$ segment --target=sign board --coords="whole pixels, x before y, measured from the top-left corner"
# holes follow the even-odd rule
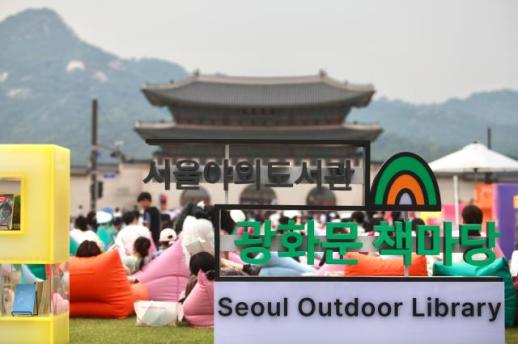
[[[276,343],[398,343],[404,344],[425,343],[504,343],[504,305],[503,282],[497,278],[450,278],[420,279],[416,278],[338,279],[313,280],[307,278],[296,281],[288,280],[253,281],[219,281],[215,286],[215,344],[245,343],[249,344]]]
[[[189,150],[193,150],[196,144],[188,141],[173,139],[158,143],[179,145],[186,150],[186,158],[174,158],[163,157],[151,162],[147,176],[143,179],[144,183],[155,182],[163,184],[165,190],[196,190],[209,184],[217,184],[221,191],[227,193],[236,192],[233,186],[246,185],[257,191],[266,190],[273,190],[278,193],[291,192],[305,194],[313,188],[317,191],[332,191],[339,197],[350,200],[361,199],[353,205],[365,206],[368,201],[370,174],[370,147],[368,141],[326,140],[210,140],[210,149],[205,156],[189,157]],[[273,206],[287,209],[302,208],[325,209],[321,206],[308,206],[303,198],[299,204],[261,204],[253,203],[259,206]],[[336,205],[337,210],[345,205]]]
[[[417,225],[416,244],[412,234],[412,222],[399,220],[390,225],[383,221],[373,229],[381,235],[373,241],[357,235],[357,225],[352,222],[332,221],[325,224],[325,238],[315,230],[313,216],[306,224],[290,219],[273,229],[270,221],[240,221],[236,224],[243,230],[240,236],[215,234],[215,253],[216,267],[214,304],[215,320],[215,344],[248,343],[431,343],[504,343],[504,291],[502,278],[493,277],[460,278],[366,277],[328,277],[276,275],[272,276],[223,276],[220,272],[220,263],[227,253],[239,251],[241,260],[250,264],[268,264],[270,251],[274,251],[277,259],[304,259],[312,266],[315,251],[325,251],[325,264],[332,264],[336,253],[343,260],[347,251],[372,252],[374,246],[383,255],[404,256],[404,266],[410,265],[413,250],[429,255],[439,255],[439,248],[448,248],[444,265],[450,265],[454,244],[471,246],[473,253],[482,252],[486,258],[484,264],[495,260],[492,250],[499,235],[493,224],[487,238],[471,234],[481,230],[480,226],[460,227],[461,236],[453,238],[451,224],[444,223],[446,231],[437,226]],[[149,144],[169,144],[180,145],[186,156],[200,143],[210,143],[209,150],[196,160],[190,158],[170,160],[165,157],[152,163],[144,182],[160,182],[167,189],[197,189],[200,183],[220,184],[225,194],[232,190],[228,184],[250,184],[259,190],[264,187],[281,188],[280,192],[299,192],[301,184],[314,184],[319,190],[325,185],[334,192],[350,192],[353,185],[361,190],[361,203],[351,204],[353,197],[342,197],[344,201],[332,206],[301,204],[216,204],[221,229],[224,209],[226,217],[234,209],[252,210],[359,211],[441,211],[441,198],[436,178],[428,165],[421,157],[409,152],[397,153],[384,163],[370,183],[370,142],[307,140],[148,140]],[[481,265],[482,261],[471,259],[472,265]],[[470,252],[461,250],[468,257]],[[278,230],[281,237],[275,239]]]
[[[284,209],[340,210],[352,206],[362,206],[364,210],[425,211],[441,211],[441,203],[439,189],[434,175],[426,162],[416,154],[405,152],[396,154],[385,162],[370,185],[370,141],[330,140],[243,140],[239,139],[201,140],[192,141],[183,139],[147,140],[149,144],[180,145],[185,148],[187,158],[189,155],[188,150],[200,143],[211,144],[210,154],[197,160],[190,158],[171,160],[165,157],[151,162],[148,175],[143,179],[143,183],[156,182],[164,184],[165,191],[173,187],[177,190],[197,190],[202,182],[213,184],[222,184],[222,191],[229,192],[229,184],[244,184],[255,185],[256,191],[266,187],[283,191],[298,192],[303,184],[313,184],[318,191],[325,187],[337,193],[351,193],[354,185],[358,186],[362,199],[360,204],[338,204],[334,206],[324,206],[300,204],[253,204],[257,208]],[[355,197],[345,198],[351,200]]]
[[[116,177],[116,173],[114,172],[107,172],[103,174],[103,178],[106,179],[114,179]]]

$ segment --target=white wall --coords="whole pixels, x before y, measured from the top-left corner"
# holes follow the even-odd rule
[[[120,164],[118,173],[112,178],[104,178],[103,174],[99,173],[99,180],[104,182],[103,198],[98,200],[98,208],[117,206],[126,209],[131,209],[137,204],[136,200],[139,193],[146,190],[152,194],[153,202],[158,206],[160,194],[168,195],[168,209],[180,207],[180,198],[183,190],[176,190],[175,185],[171,183],[171,190],[166,191],[163,184],[155,183],[144,184],[142,180],[146,177],[149,171],[149,165],[145,163],[135,163],[133,164]],[[73,175],[71,179],[71,215],[76,216],[80,213],[79,206],[81,205],[85,214],[89,208],[89,191],[90,179],[89,175]],[[299,184],[296,189],[286,188],[274,188],[279,204],[305,204],[307,195],[314,185],[310,184]],[[363,190],[358,186],[353,186],[353,190],[349,192],[335,192],[338,204],[361,205]],[[438,177],[438,183],[443,203],[453,203],[453,186],[451,177]],[[225,196],[222,184],[203,184],[199,184],[207,189],[210,195],[212,204],[225,203]],[[473,197],[474,183],[459,179],[460,197],[462,201],[467,202]],[[238,204],[241,192],[248,185],[242,184],[230,184],[228,202]],[[371,166],[371,179],[372,181],[379,166]]]

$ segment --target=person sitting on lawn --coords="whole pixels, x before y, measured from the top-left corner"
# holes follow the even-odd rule
[[[103,243],[104,250],[106,251],[111,248],[114,243],[115,238],[117,231],[113,228],[112,223],[113,217],[110,213],[103,211],[98,211],[96,214],[96,219],[98,226],[97,230],[97,234]]]
[[[185,296],[179,301],[181,302],[187,298],[190,293],[194,288],[197,282],[197,277],[200,270],[204,272],[209,280],[213,280],[215,276],[215,259],[213,255],[207,252],[199,252],[191,257],[189,264],[191,275],[185,289]]]
[[[211,254],[207,252],[199,252],[191,257],[189,265],[191,276],[185,291],[185,297],[182,301],[183,317],[181,320],[185,320],[190,326],[199,327],[213,327],[214,323],[214,289],[215,267],[215,257]]]
[[[122,260],[128,274],[128,275],[132,275],[143,268],[151,259],[150,248],[151,250],[152,244],[151,239],[144,237],[139,237],[135,240],[133,250],[133,254],[129,256],[125,256]]]
[[[87,219],[83,216],[78,216],[74,223],[74,228],[70,232],[70,236],[74,241],[77,245],[81,245],[85,241],[92,241],[96,243],[101,250],[104,246],[103,243],[95,232],[89,228]]]
[[[465,206],[463,210],[462,211],[462,219],[464,224],[472,224],[481,225],[483,222],[483,212],[478,206],[470,204],[470,205]],[[481,235],[480,231],[471,231],[471,235],[477,236]]]
[[[85,240],[79,246],[76,252],[76,257],[84,257],[82,258],[90,257],[94,257],[100,255],[102,252],[100,248],[97,243],[93,241]]]
[[[149,238],[152,242],[152,236],[150,230],[146,227],[142,225],[138,224],[138,218],[135,212],[125,212],[123,215],[123,221],[125,225],[120,231],[117,236],[115,240],[115,244],[123,261],[125,257],[132,255],[134,250],[134,244],[138,237],[142,237]],[[154,255],[156,251],[156,246],[152,243],[150,250],[151,255]]]
[[[165,228],[160,232],[160,236],[159,240],[160,246],[158,250],[158,255],[159,255],[172,245],[177,239],[177,235],[175,231],[171,228]]]
[[[482,228],[484,218],[482,210],[476,205],[470,204],[465,207],[462,211],[462,219],[464,224],[471,224],[480,225],[481,230]],[[503,253],[499,244],[497,240],[496,245],[493,250],[497,258],[502,257]],[[486,233],[480,231],[472,230],[470,232],[470,236],[480,236],[485,237]],[[479,260],[483,260],[486,256],[482,253],[474,256],[474,259]]]

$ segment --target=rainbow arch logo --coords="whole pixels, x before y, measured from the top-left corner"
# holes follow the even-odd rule
[[[433,173],[426,162],[416,154],[407,152],[403,152],[395,155],[385,162],[376,176],[371,187],[370,197],[372,206],[379,209],[396,210],[441,210],[441,203],[440,194],[436,179]]]

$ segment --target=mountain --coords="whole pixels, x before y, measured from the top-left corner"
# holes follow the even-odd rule
[[[380,137],[373,145],[373,159],[382,160],[388,156],[399,151],[408,150],[415,152],[430,160],[440,157],[475,141],[487,143],[487,128],[491,126],[492,136],[492,148],[502,153],[518,158],[518,92],[511,90],[502,90],[473,94],[465,99],[451,99],[445,102],[434,104],[418,105],[396,100],[381,99],[374,101],[367,108],[353,111],[348,118],[349,121],[368,122],[379,122],[384,129],[384,133]]]
[[[139,90],[146,81],[167,82],[173,79],[181,79],[187,76],[186,70],[177,64],[157,59],[124,59],[82,41],[55,11],[47,9],[30,9],[5,19],[0,24],[0,99],[0,116],[1,120],[0,143],[55,143],[71,148],[73,164],[85,164],[88,160],[90,137],[91,99],[96,96],[99,101],[99,141],[110,146],[116,141],[124,141],[124,151],[131,157],[146,157],[154,148],[146,146],[132,129],[137,120],[161,120],[169,118],[167,112],[150,106]],[[110,153],[102,152],[100,157],[106,160]]]
[[[149,121],[170,120],[168,110],[151,107],[139,90],[145,82],[166,82],[187,77],[187,71],[178,64],[158,59],[124,59],[82,41],[55,11],[47,9],[31,9],[9,17],[0,23],[0,143],[55,143],[71,148],[73,164],[87,164],[90,139],[90,101],[96,96],[99,101],[99,141],[110,146],[116,141],[124,141],[123,151],[130,157],[139,158],[149,157],[154,148],[145,145],[132,129],[137,121]],[[382,160],[392,153],[405,150],[413,151],[428,159],[436,158],[473,141],[485,142],[486,129],[489,125],[493,131],[493,147],[500,152],[518,157],[518,91],[502,90],[474,94],[466,99],[453,99],[437,104],[414,104],[397,100],[376,99],[366,108],[353,110],[347,121],[369,122],[379,121],[385,131],[373,145],[373,159]],[[109,160],[109,153],[103,152],[100,159]]]

